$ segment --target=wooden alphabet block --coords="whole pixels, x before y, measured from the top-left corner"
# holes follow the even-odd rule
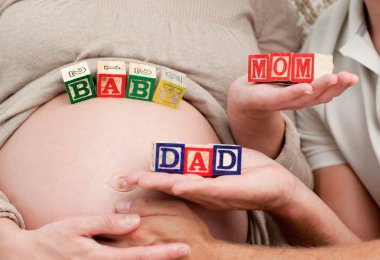
[[[97,88],[97,97],[110,97],[123,98],[125,97],[126,79],[126,69],[124,61],[98,61],[98,65]]]
[[[164,67],[161,72],[160,80],[156,88],[155,93],[153,97],[153,101],[160,104],[173,108],[177,108],[186,90],[185,84],[186,76],[185,74],[171,70]]]
[[[213,147],[210,145],[206,145],[202,146],[199,145],[195,146],[186,146],[185,149],[184,170],[184,174],[195,174],[200,175],[204,177],[212,177],[212,170],[213,162],[212,164],[213,156]]]
[[[183,173],[184,169],[185,145],[177,143],[153,143],[153,159],[152,170],[156,172],[179,173]]]
[[[141,100],[146,101],[152,101],[154,93],[156,78],[156,68],[151,66],[142,64],[130,63],[129,66],[129,74],[127,86],[126,97],[128,98]]]
[[[87,62],[83,62],[61,69],[61,72],[63,79],[71,104],[77,103],[86,100],[96,97],[96,92],[93,80]]]
[[[272,53],[268,54],[249,55],[248,66],[248,82],[271,82],[294,83],[298,83],[302,82],[309,83],[322,76],[325,74],[329,74],[333,72],[333,60],[331,55],[327,55],[308,53]]]
[[[214,145],[213,149],[213,173],[212,171],[213,176],[224,175],[241,175],[241,165],[242,147],[238,145]]]

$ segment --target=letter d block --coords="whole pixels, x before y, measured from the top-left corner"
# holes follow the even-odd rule
[[[126,79],[126,72],[125,63],[122,61],[98,61],[98,66],[97,89],[97,93],[98,97],[110,97],[123,98],[125,97]]]
[[[178,173],[182,174],[184,170],[184,161],[185,145],[176,143],[153,143],[153,161],[152,170],[156,172]]]
[[[151,66],[142,64],[130,63],[129,66],[129,74],[127,86],[126,97],[132,99],[147,101],[152,101],[154,93],[156,78],[156,68]]]
[[[96,92],[93,80],[87,62],[83,62],[78,64],[61,69],[61,72],[63,79],[71,104],[77,103],[86,100],[96,97]]]
[[[160,81],[156,88],[155,93],[153,99],[154,102],[173,108],[177,108],[186,90],[185,84],[186,76],[185,74],[178,72],[169,69],[163,68],[161,72]]]
[[[205,177],[212,177],[212,168],[213,152],[213,148],[209,146],[194,146],[190,147],[186,146],[185,153],[184,174],[196,174]]]
[[[242,150],[241,146],[235,145],[214,145],[213,156],[213,173],[212,171],[213,176],[226,175],[241,175],[241,162]]]

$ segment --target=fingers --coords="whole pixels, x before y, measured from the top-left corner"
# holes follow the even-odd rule
[[[102,216],[76,217],[76,218],[66,220],[56,223],[59,225],[65,230],[72,232],[79,235],[92,236],[101,234],[120,235],[125,234],[131,232],[137,228],[140,222],[140,216],[133,214],[126,215],[118,214],[112,214],[114,215]]]
[[[174,200],[167,200],[145,199],[141,199],[139,200],[135,200],[131,202],[119,202],[116,206],[116,210],[120,213],[137,214],[143,217],[156,216],[160,215],[169,216],[175,216],[182,215],[190,217],[194,217],[194,214],[185,203]]]
[[[138,260],[145,259],[164,260],[179,259],[187,256],[191,253],[191,249],[188,245],[180,243],[174,243],[170,244],[139,247],[134,247],[122,249],[107,247],[109,246],[104,246],[99,250],[95,251],[93,258],[100,259],[121,259]]]

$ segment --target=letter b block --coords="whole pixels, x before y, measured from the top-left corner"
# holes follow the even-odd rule
[[[156,78],[156,68],[151,66],[142,64],[130,63],[129,66],[129,74],[127,86],[126,97],[128,98],[146,101],[152,101],[154,93]]]
[[[152,170],[156,172],[179,173],[183,173],[184,169],[184,161],[185,145],[177,143],[153,143],[153,161]]]
[[[235,145],[214,145],[213,156],[213,173],[212,171],[213,176],[224,175],[241,175],[241,160],[242,150],[241,146]]]
[[[61,72],[66,89],[71,103],[72,104],[76,103],[96,97],[96,93],[94,84],[87,62],[83,62],[61,69]]]

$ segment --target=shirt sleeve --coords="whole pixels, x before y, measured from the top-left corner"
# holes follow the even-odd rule
[[[333,137],[317,111],[315,107],[309,107],[296,112],[296,122],[301,140],[302,151],[305,155],[308,161],[310,166],[313,171],[322,168],[347,163],[340,151]]]
[[[4,194],[0,192],[0,218],[4,217],[13,220],[19,227],[24,229],[25,227],[25,225],[22,217],[21,216],[21,215],[12,204],[10,204],[8,200]]]
[[[297,177],[307,186],[312,190],[314,186],[313,176],[309,166],[304,156],[301,151],[300,140],[297,130],[294,124],[290,118],[282,112],[283,119],[286,125],[285,136],[285,140],[284,145],[279,155],[275,160],[283,166]]]

